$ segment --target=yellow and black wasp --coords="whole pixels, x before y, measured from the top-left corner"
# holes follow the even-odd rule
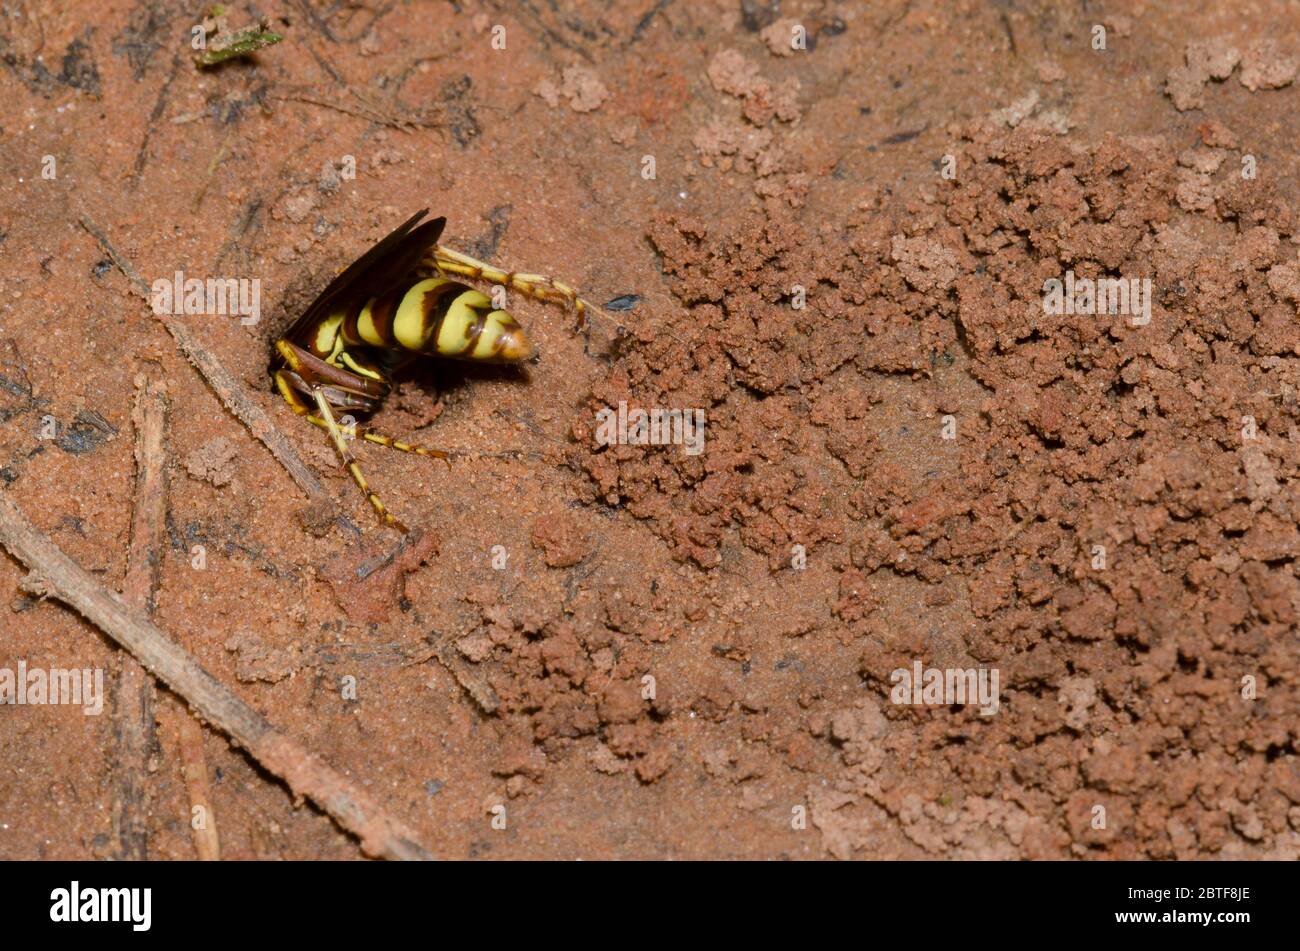
[[[533,298],[573,307],[582,330],[589,305],[569,286],[541,275],[506,272],[437,243],[446,223],[443,217],[421,223],[427,209],[415,214],[339,274],[275,345],[274,386],[294,410],[328,432],[344,466],[384,522],[406,533],[406,527],[386,509],[357,466],[335,414],[365,415],[377,411],[392,388],[394,376],[412,361],[431,356],[482,362],[516,364],[532,358],[536,350],[522,326],[507,311],[494,307],[491,297],[453,278],[483,281],[513,289]],[[447,459],[448,453],[410,444],[368,429],[357,429],[354,435],[370,442],[413,453]]]

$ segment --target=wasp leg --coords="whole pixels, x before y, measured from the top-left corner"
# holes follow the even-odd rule
[[[334,418],[327,394],[331,391],[338,392],[336,388],[322,385],[314,367],[290,360],[290,367],[277,371],[274,378],[276,388],[295,413],[321,425],[328,431],[343,464],[382,520],[405,534],[409,531],[398,519],[389,513],[377,495],[372,491],[347,447],[343,435]],[[280,351],[287,356],[298,357],[297,348],[287,343]],[[310,405],[303,399],[304,395],[312,398],[320,412],[320,417],[312,415]]]
[[[297,415],[304,416],[312,423],[328,431],[329,423],[319,415],[314,415],[301,396],[315,397],[316,390],[322,390],[332,408],[370,412],[375,409],[374,401],[359,397],[333,387],[310,383],[305,377],[292,369],[282,369],[275,374],[276,387]],[[359,427],[352,423],[338,427],[349,438],[361,438],[369,442],[404,452],[447,460],[450,467],[450,454],[443,450],[422,446],[397,439],[368,427]],[[308,370],[308,377],[316,379]]]
[[[587,328],[586,311],[591,306],[571,286],[543,275],[511,272],[507,272],[450,248],[439,245],[433,251],[433,264],[444,274],[461,276],[474,280],[482,280],[508,287],[535,299],[573,308],[576,312],[579,331],[585,332]]]
[[[316,384],[327,385],[349,395],[354,400],[367,400],[370,409],[375,409],[389,392],[389,385],[382,380],[369,378],[353,371],[328,363],[289,341],[282,339],[275,345],[287,368],[291,383],[302,381],[312,385],[301,391],[309,394]]]
[[[450,467],[450,454],[446,451],[409,443],[399,440],[370,428],[357,427],[353,425],[339,428],[348,435],[363,439],[369,442],[404,452],[447,460]],[[307,415],[308,420],[324,429],[329,429],[329,423],[319,416]]]
[[[310,414],[310,408],[302,399],[297,389],[293,384],[289,375],[292,371],[282,370],[275,372],[274,380],[277,390],[289,405],[296,415],[305,416]]]
[[[335,420],[329,403],[321,389],[317,388],[312,393],[326,428],[345,467],[381,519],[387,524],[405,534],[410,530],[399,520],[388,511],[376,493],[372,491],[355,460],[348,449],[342,433]]]

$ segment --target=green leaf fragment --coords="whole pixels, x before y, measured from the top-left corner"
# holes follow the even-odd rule
[[[263,48],[276,44],[284,38],[280,35],[259,27],[252,27],[230,34],[229,40],[222,42],[219,47],[214,44],[197,57],[196,61],[199,66],[211,66],[231,59],[249,55]]]

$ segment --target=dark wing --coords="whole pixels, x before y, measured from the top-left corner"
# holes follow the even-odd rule
[[[286,339],[295,340],[302,331],[313,326],[317,320],[337,310],[361,296],[376,296],[390,289],[413,271],[418,263],[438,240],[445,226],[446,218],[442,217],[416,225],[428,212],[427,208],[418,212],[371,248],[334,278],[289,330]]]

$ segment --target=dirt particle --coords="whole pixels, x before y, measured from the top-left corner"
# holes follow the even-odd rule
[[[760,31],[760,38],[767,47],[771,54],[778,57],[786,57],[793,56],[798,51],[794,46],[795,31],[800,25],[795,19],[784,18],[776,21],[764,29]]]
[[[1040,61],[1037,65],[1037,74],[1040,81],[1046,83],[1050,83],[1059,82],[1065,79],[1067,74],[1065,70],[1054,60],[1045,59]]]
[[[1064,709],[1064,722],[1072,729],[1082,731],[1089,723],[1089,710],[1096,701],[1096,685],[1091,678],[1076,677],[1062,679],[1058,697],[1058,701]]]
[[[1273,38],[1263,38],[1248,45],[1241,59],[1240,83],[1252,92],[1261,89],[1279,89],[1291,84],[1294,80],[1300,63],[1294,55],[1284,53]]]
[[[294,223],[302,223],[316,209],[319,198],[317,194],[306,190],[301,190],[287,195],[276,205],[273,211],[274,216],[285,218]]]
[[[1040,101],[1040,94],[1035,90],[1003,108],[990,113],[990,119],[996,125],[1014,128],[1019,125],[1037,109]]]
[[[562,74],[562,81],[559,94],[568,99],[570,108],[579,113],[585,113],[594,111],[610,98],[610,93],[593,70],[582,65],[573,65],[565,68]]]
[[[239,680],[247,683],[258,682],[277,683],[295,674],[304,664],[302,647],[296,640],[286,645],[269,644],[259,635],[246,631],[240,631],[228,638],[223,647],[236,655],[236,675]]]
[[[1241,60],[1241,52],[1223,37],[1205,40],[1193,40],[1188,43],[1185,52],[1185,64],[1170,71],[1166,81],[1166,91],[1179,111],[1204,107],[1204,86],[1212,79],[1220,81],[1227,79]]]
[[[715,54],[708,67],[707,72],[708,77],[715,89],[726,94],[741,98],[752,95],[756,89],[766,83],[760,76],[758,66],[734,49],[724,49]]]
[[[576,520],[566,513],[541,516],[534,523],[531,535],[532,545],[543,552],[543,558],[547,566],[561,568],[571,567],[582,561],[591,551],[591,542]]]
[[[231,483],[235,469],[235,461],[238,456],[238,449],[234,443],[225,437],[219,436],[211,439],[184,457],[184,465],[190,477],[210,484],[219,488]]]
[[[674,762],[672,750],[665,744],[653,745],[646,754],[636,761],[635,770],[638,779],[644,784],[654,783],[668,773]]]
[[[590,753],[588,759],[594,769],[607,775],[615,775],[626,772],[630,767],[629,762],[613,753],[605,743],[598,743]]]
[[[908,238],[902,235],[895,235],[891,242],[891,257],[909,284],[921,291],[946,290],[954,281],[958,272],[955,253],[929,238]]]
[[[560,100],[560,87],[556,82],[549,78],[542,78],[535,86],[533,90],[534,94],[540,97],[549,107],[553,108],[558,107]]]

